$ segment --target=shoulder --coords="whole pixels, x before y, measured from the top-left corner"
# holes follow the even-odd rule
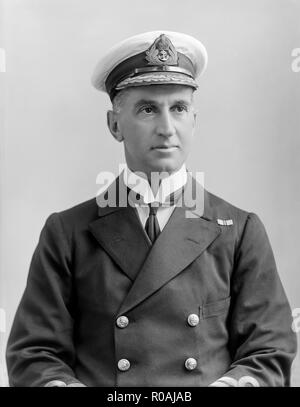
[[[212,193],[205,189],[205,210],[212,218],[216,218],[224,219],[233,217],[239,220],[245,220],[249,216],[250,212],[247,211],[236,206],[222,198]]]
[[[236,238],[239,240],[245,233],[248,237],[250,231],[251,231],[250,235],[254,236],[258,234],[266,234],[264,226],[261,220],[257,214],[238,207],[216,195],[206,190],[205,191],[205,211],[204,213],[208,215],[209,219],[219,224],[222,229],[229,225],[235,232]]]
[[[95,197],[93,198],[75,205],[62,211],[58,212],[58,215],[67,222],[78,222],[83,221],[83,222],[87,221],[91,221],[97,218],[98,211],[98,207],[97,202]]]
[[[53,213],[48,217],[46,222],[46,226],[53,226],[57,225],[64,230],[68,234],[69,232],[73,233],[73,231],[78,230],[86,229],[90,222],[98,218],[98,207],[97,203],[96,198],[93,198],[78,204],[74,206],[61,211]]]

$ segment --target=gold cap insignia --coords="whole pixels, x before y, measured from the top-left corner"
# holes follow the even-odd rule
[[[149,48],[146,52],[146,60],[148,61],[148,65],[178,65],[178,57],[177,52],[175,48],[170,40],[165,34],[161,34],[154,42]]]

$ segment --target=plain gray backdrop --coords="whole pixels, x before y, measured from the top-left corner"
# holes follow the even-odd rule
[[[300,211],[299,175],[300,171],[300,73],[292,70],[293,50],[300,48],[300,0],[148,0],[108,1],[88,0],[0,0],[0,47],[6,52],[6,72],[0,72],[0,177],[1,185],[0,308],[6,312],[6,328],[0,332],[0,385],[6,385],[4,350],[16,308],[25,287],[29,264],[43,224],[50,213],[62,210],[95,196],[97,191],[96,178],[100,171],[117,171],[119,163],[124,163],[123,146],[114,141],[106,126],[106,111],[111,107],[108,96],[95,90],[90,83],[91,72],[101,55],[117,42],[129,36],[152,30],[180,31],[195,36],[204,43],[208,52],[208,67],[199,84],[196,100],[198,110],[197,131],[194,148],[187,165],[193,171],[204,171],[206,188],[237,206],[258,214],[265,224],[274,252],[281,278],[293,309],[300,308],[300,249],[299,245]],[[293,369],[293,385],[300,386],[300,355],[297,355]]]

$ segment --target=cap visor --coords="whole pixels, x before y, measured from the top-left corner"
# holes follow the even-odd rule
[[[198,86],[194,79],[186,75],[181,73],[159,72],[154,72],[150,73],[144,74],[137,76],[128,78],[120,82],[115,88],[117,91],[130,87],[142,86],[164,84],[176,84],[189,86],[197,89]]]

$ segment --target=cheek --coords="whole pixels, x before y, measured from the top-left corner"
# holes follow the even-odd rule
[[[184,124],[185,125],[181,126],[180,133],[181,142],[183,147],[189,149],[194,139],[195,127],[193,123],[191,122],[192,123]]]
[[[128,152],[132,155],[139,156],[143,150],[143,147],[145,143],[143,139],[145,138],[141,134],[141,132],[137,130],[136,126],[132,126],[132,127],[128,126],[126,130],[127,131],[123,133],[124,141],[124,146],[127,151]]]
[[[151,142],[151,136],[150,134],[151,130],[149,124],[143,122],[139,122],[129,119],[124,122],[122,128],[122,134],[124,138],[124,143],[129,147],[136,150],[141,149],[146,146]]]

